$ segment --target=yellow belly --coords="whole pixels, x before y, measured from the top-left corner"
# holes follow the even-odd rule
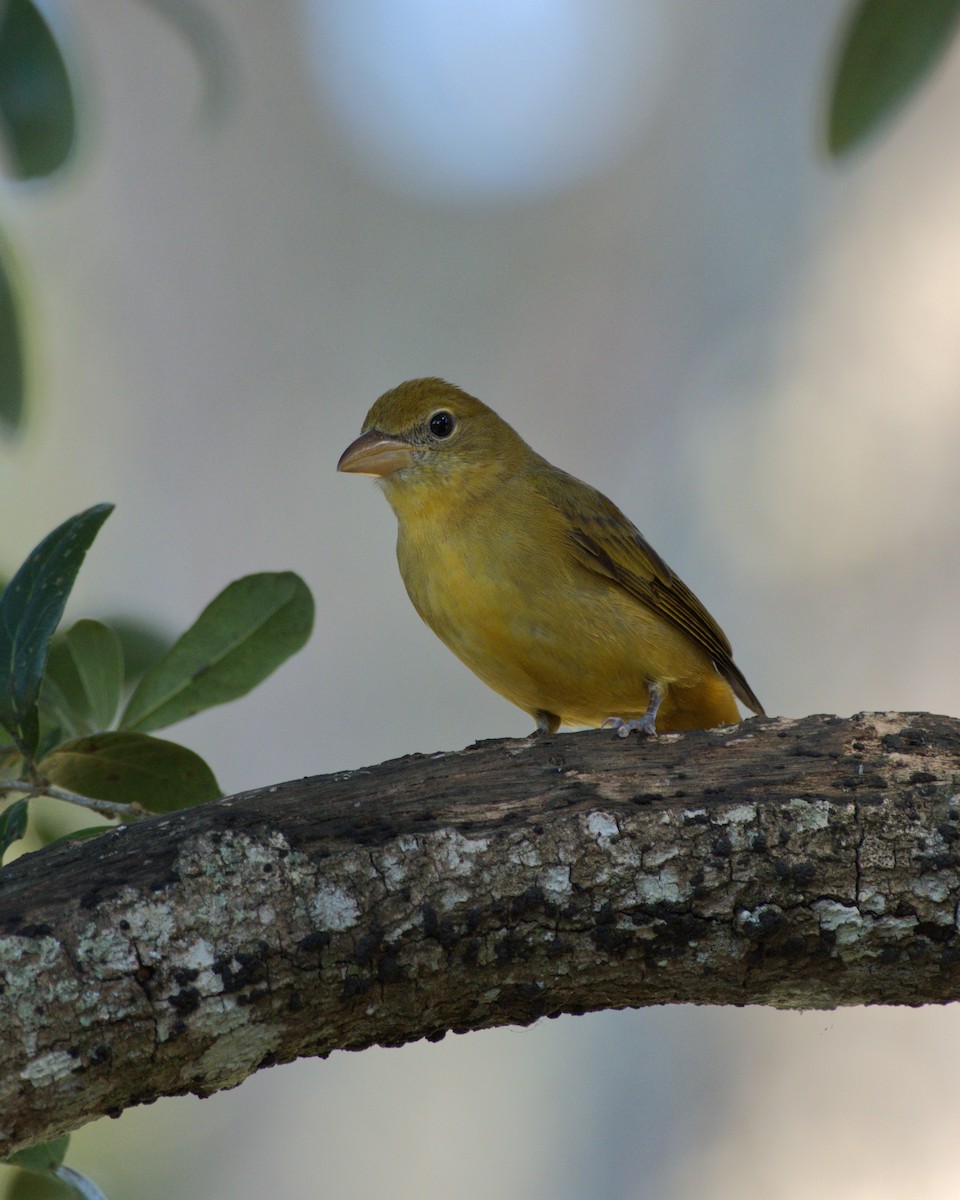
[[[717,673],[706,652],[687,635],[632,597],[616,583],[582,566],[570,556],[547,555],[519,522],[510,540],[479,541],[446,528],[431,537],[406,538],[401,524],[397,555],[405,585],[418,613],[451,650],[490,687],[535,718],[541,713],[556,714],[565,725],[598,726],[607,716],[642,717],[648,702],[648,684],[655,681],[666,693],[657,721],[660,731],[710,727],[740,720],[731,688]]]

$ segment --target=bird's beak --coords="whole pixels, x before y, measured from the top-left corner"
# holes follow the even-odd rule
[[[341,456],[337,466],[338,471],[383,477],[388,476],[398,470],[414,465],[414,446],[400,438],[372,429],[363,434],[348,446]]]

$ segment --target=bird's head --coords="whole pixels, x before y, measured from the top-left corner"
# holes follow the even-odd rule
[[[377,476],[393,490],[396,485],[419,484],[464,483],[475,469],[496,475],[498,467],[508,469],[517,457],[532,453],[516,432],[486,405],[455,386],[435,377],[408,381],[382,395],[369,410],[360,435],[343,453],[337,466],[340,471]]]

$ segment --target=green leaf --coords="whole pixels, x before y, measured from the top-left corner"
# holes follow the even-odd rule
[[[892,115],[931,70],[951,42],[960,12],[960,0],[859,0],[842,45],[831,95],[828,122],[828,149],[833,156],[839,157],[865,138]]]
[[[295,573],[257,573],[233,582],[206,607],[194,624],[140,680],[119,723],[122,729],[145,731],[170,725],[206,708],[241,697],[252,689],[306,642],[313,625],[314,603],[308,588]]]
[[[12,734],[18,746],[28,757],[35,751],[39,737],[38,698],[46,664],[50,640],[62,616],[66,602],[86,553],[100,527],[113,508],[109,503],[92,507],[64,522],[45,538],[33,551],[0,596],[0,724]]]
[[[38,765],[39,772],[51,782],[91,798],[123,803],[136,803],[151,812],[162,813],[192,806],[222,795],[211,769],[196,753],[180,745],[140,733],[124,732],[107,732],[67,742],[50,752]]]
[[[119,640],[114,632],[99,621],[84,619],[75,623],[65,635],[65,642],[76,669],[91,716],[93,727],[97,730],[108,729],[116,715],[123,694],[124,674],[123,654]]]
[[[0,862],[7,850],[13,842],[23,837],[26,831],[28,815],[28,799],[21,799],[11,804],[0,813]]]
[[[12,171],[18,178],[25,179],[49,175],[66,161],[75,143],[76,121],[72,92],[64,60],[48,26],[31,0],[7,0],[0,23],[0,120],[5,132]]]
[[[8,434],[19,432],[25,412],[25,370],[22,334],[17,295],[8,250],[0,243],[0,430]]]
[[[70,1139],[68,1134],[52,1142],[39,1144],[16,1152],[5,1160],[8,1164],[17,1166],[23,1169],[38,1172],[46,1172],[55,1171],[63,1162]]]

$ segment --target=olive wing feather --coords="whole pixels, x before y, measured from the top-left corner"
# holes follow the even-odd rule
[[[567,540],[572,552],[583,566],[611,579],[642,604],[671,622],[704,648],[741,701],[756,713],[763,714],[762,706],[733,660],[730,642],[716,622],[693,593],[674,573],[638,530],[614,504],[594,488],[557,470],[555,475],[540,475],[536,481],[537,489],[563,516]]]

